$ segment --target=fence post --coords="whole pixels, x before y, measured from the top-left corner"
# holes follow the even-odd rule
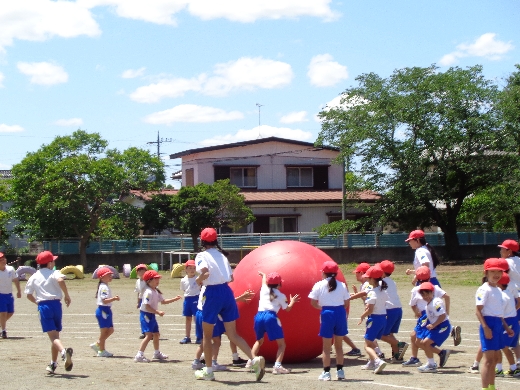
[[[484,232],[483,237],[483,242],[485,246],[486,244],[486,229],[484,229],[483,234]]]
[[[259,243],[261,247],[262,244],[262,233],[258,233],[260,234],[259,239]]]

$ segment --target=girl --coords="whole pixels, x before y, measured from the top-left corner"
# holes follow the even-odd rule
[[[155,270],[148,270],[143,274],[143,279],[147,284],[147,288],[143,294],[140,310],[140,321],[142,331],[145,335],[138,352],[134,359],[135,362],[140,362],[147,363],[150,361],[144,356],[144,352],[150,340],[153,340],[154,352],[153,359],[164,360],[169,357],[159,351],[159,338],[160,336],[158,324],[155,317],[156,314],[162,317],[165,311],[157,311],[158,303],[167,304],[174,302],[183,298],[179,295],[170,299],[164,299],[161,292],[158,288],[160,276]]]
[[[144,273],[148,270],[147,266],[144,264],[140,264],[135,267],[136,269],[137,278],[135,287],[134,292],[138,293],[137,294],[137,309],[140,309],[143,294],[146,289],[147,285],[143,278]],[[145,335],[142,333],[139,338],[144,340]]]
[[[244,339],[237,334],[236,327],[236,320],[238,316],[238,310],[234,295],[228,284],[233,280],[231,268],[226,257],[227,252],[222,251],[217,240],[217,232],[212,228],[204,228],[200,234],[201,244],[206,250],[196,255],[196,270],[199,274],[197,278],[197,282],[206,286],[202,299],[203,354],[208,358],[212,355],[212,342],[213,330],[219,315],[222,319],[228,338],[242,350],[251,361],[251,369],[255,372],[256,380],[260,382],[265,372],[265,359],[261,356],[253,357],[250,347]],[[209,365],[195,372],[196,379],[215,380],[212,367]]]
[[[502,261],[497,258],[490,258],[485,261],[484,266],[485,276],[487,280],[476,292],[476,314],[477,318],[480,323],[480,339],[483,356],[483,362],[480,369],[482,384],[482,389],[495,390],[495,367],[499,357],[500,351],[503,347],[502,338],[502,334],[504,329],[509,336],[513,336],[514,332],[508,327],[503,317],[503,304],[502,291],[497,287],[498,281],[502,278],[502,273],[506,270]]]
[[[367,280],[373,289],[368,290],[365,302],[365,310],[360,319],[358,325],[362,323],[365,317],[367,318],[365,338],[365,350],[369,356],[370,360],[362,369],[374,370],[375,375],[381,373],[387,364],[377,355],[376,348],[376,339],[381,339],[386,323],[386,303],[388,296],[386,292],[387,284],[382,280],[383,270],[377,265],[369,268],[363,276],[368,279]]]
[[[114,355],[105,349],[105,343],[109,336],[113,334],[114,330],[112,313],[111,308],[112,302],[121,300],[119,296],[112,296],[111,290],[108,285],[112,280],[113,272],[107,267],[103,267],[97,270],[97,275],[99,279],[98,288],[96,295],[98,307],[95,314],[100,328],[100,335],[98,341],[90,345],[90,346],[96,353],[98,357],[111,357]]]
[[[184,293],[183,312],[182,314],[185,318],[185,323],[186,337],[180,341],[180,344],[190,344],[191,340],[190,336],[192,323],[192,318],[196,315],[199,295],[200,293],[200,287],[196,281],[196,269],[194,260],[189,260],[184,264],[186,275],[181,279],[180,286]],[[202,343],[202,339],[197,337],[196,342],[198,344]]]
[[[333,261],[326,261],[322,267],[322,280],[316,283],[313,287],[308,297],[311,299],[311,305],[315,308],[321,311],[320,319],[321,319],[319,335],[323,341],[323,350],[322,357],[324,370],[317,379],[325,381],[331,381],[330,368],[330,354],[333,336],[334,338],[334,345],[336,353],[337,379],[341,380],[345,379],[343,364],[344,360],[342,346],[342,338],[348,333],[346,309],[350,295],[344,283],[335,280],[339,269],[338,265]]]
[[[299,295],[291,296],[289,304],[287,304],[287,300],[285,295],[279,291],[282,281],[281,277],[278,273],[274,272],[267,275],[259,270],[258,274],[262,277],[262,286],[260,290],[258,313],[255,315],[254,324],[254,328],[256,336],[256,341],[252,349],[253,355],[256,355],[264,341],[264,335],[267,333],[269,341],[276,340],[278,347],[275,364],[272,373],[275,374],[287,374],[291,371],[282,366],[282,361],[286,346],[283,331],[277,313],[281,308],[289,312],[297,301],[301,300]]]
[[[408,239],[405,240],[415,252],[413,265],[415,270],[407,269],[406,272],[407,276],[413,273],[419,266],[429,266],[431,275],[430,280],[431,283],[440,287],[440,284],[437,279],[436,268],[440,263],[440,259],[433,248],[426,241],[424,232],[421,230],[414,230],[409,235]],[[415,276],[411,284],[417,285]]]
[[[449,337],[451,327],[447,313],[444,305],[444,301],[440,298],[434,298],[434,292],[435,288],[433,284],[429,282],[424,282],[419,287],[419,293],[427,304],[426,308],[427,322],[425,326],[426,330],[423,339],[418,339],[418,346],[425,351],[428,362],[422,366],[418,367],[419,372],[437,372],[437,365],[434,360],[433,353],[438,353],[440,357],[440,367],[444,366],[450,353],[449,349],[441,351],[438,347]]]

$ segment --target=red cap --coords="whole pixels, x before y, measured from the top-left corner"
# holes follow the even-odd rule
[[[190,266],[196,266],[196,264],[194,260],[191,259],[187,261],[186,262],[184,265],[185,267]]]
[[[4,253],[0,252],[0,258],[3,258],[4,257]]]
[[[137,271],[141,269],[148,270],[148,267],[144,264],[139,264],[135,267],[136,271]]]
[[[143,280],[148,281],[155,278],[159,278],[163,277],[156,272],[158,271],[153,270],[149,270],[145,272],[143,276]]]
[[[378,279],[382,277],[383,275],[383,271],[379,265],[376,265],[371,267],[365,272],[366,273],[362,276],[366,278],[371,278]]]
[[[420,230],[415,230],[411,232],[410,233],[408,239],[405,240],[405,242],[407,242],[416,239],[425,237],[424,231]]]
[[[503,272],[502,276],[498,282],[498,284],[505,285],[509,284],[510,283],[510,279],[509,275],[505,272]]]
[[[424,282],[419,286],[419,290],[425,290],[434,291],[435,287],[434,286],[431,282]]]
[[[215,229],[211,228],[207,228],[203,229],[200,235],[201,240],[208,242],[212,242],[217,240],[217,233]]]
[[[44,251],[42,252],[41,252],[37,255],[36,260],[37,264],[43,265],[48,263],[52,261],[55,261],[58,257],[59,256],[55,256],[49,251]]]
[[[107,267],[102,267],[97,270],[97,275],[99,279],[100,279],[105,276],[109,274],[113,274],[113,272]]]
[[[322,268],[322,272],[325,273],[338,273],[339,268],[336,262],[330,260],[324,262]]]
[[[387,274],[392,274],[395,268],[395,266],[393,262],[389,260],[382,260],[379,265],[383,272]]]
[[[518,252],[520,248],[519,243],[513,240],[509,239],[507,240],[506,240],[500,245],[498,245],[498,247],[510,250],[514,252]]]
[[[485,261],[484,265],[484,269],[485,271],[490,270],[498,270],[505,271],[509,268],[507,262],[505,259],[495,258],[490,258]]]
[[[362,273],[364,274],[370,267],[371,266],[367,263],[363,262],[363,263],[358,264],[353,273]]]
[[[282,283],[282,279],[280,275],[276,272],[271,272],[273,273],[269,273],[266,277],[267,284],[274,284],[279,285]]]
[[[416,278],[416,279],[420,281],[422,280],[426,280],[430,279],[431,275],[431,271],[430,271],[429,267],[425,266],[419,266],[415,272]]]

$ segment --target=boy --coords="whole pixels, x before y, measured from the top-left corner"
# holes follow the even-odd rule
[[[12,293],[12,284],[15,284],[17,291],[17,298],[21,298],[20,284],[15,271],[12,266],[7,265],[7,260],[4,254],[0,251],[0,324],[2,329],[1,338],[6,339],[7,338],[6,323],[11,318],[14,313],[14,299]]]
[[[180,344],[190,344],[191,340],[190,336],[193,317],[196,315],[199,296],[200,288],[196,281],[196,268],[194,260],[189,260],[184,264],[186,275],[180,280],[180,287],[184,294],[183,312],[182,314],[185,318],[185,326],[186,336],[180,342]],[[196,343],[199,344],[203,341],[197,337]]]
[[[140,264],[135,267],[137,268],[136,269],[137,279],[134,291],[135,292],[137,293],[137,309],[140,309],[143,294],[146,289],[147,285],[143,278],[144,273],[148,270],[147,266],[144,264]],[[139,339],[144,339],[145,335],[143,332],[139,337]]]

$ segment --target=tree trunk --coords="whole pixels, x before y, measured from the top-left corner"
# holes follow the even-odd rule
[[[198,234],[191,234],[192,241],[194,250],[194,252],[198,252],[199,251]]]
[[[461,259],[460,247],[457,232],[456,226],[448,224],[443,230],[445,242],[445,255],[447,259],[452,260],[457,260]]]
[[[79,245],[80,257],[81,266],[82,265],[85,273],[86,271],[87,273],[87,262],[86,249],[88,241],[88,238],[81,237]]]

